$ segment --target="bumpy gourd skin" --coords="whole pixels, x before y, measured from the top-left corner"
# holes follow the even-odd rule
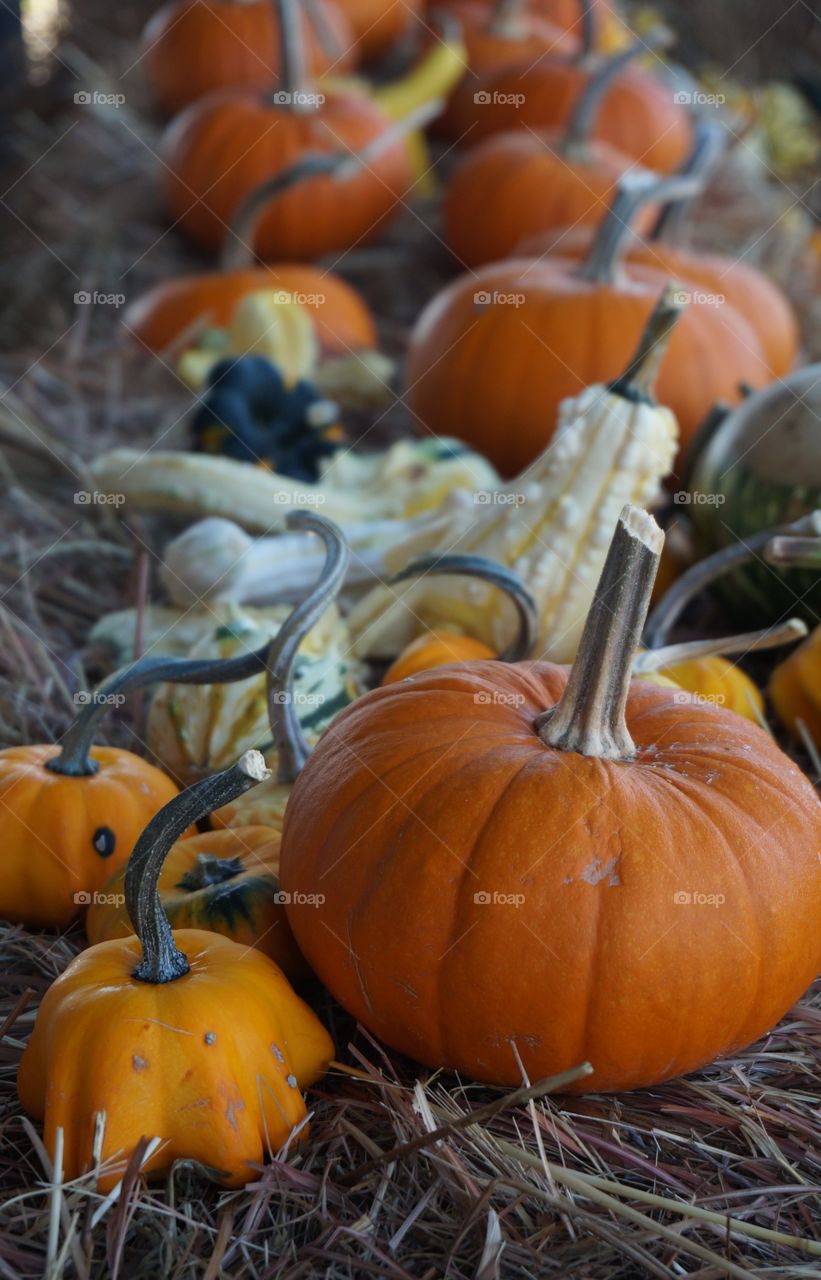
[[[0,844],[4,871],[0,880],[0,918],[32,927],[65,928],[82,910],[93,894],[128,858],[137,838],[149,820],[179,791],[167,775],[129,751],[95,746],[89,754],[99,767],[93,776],[69,777],[46,769],[46,762],[60,754],[57,745],[35,745],[9,748],[0,753]]]
[[[99,1175],[98,1186],[103,1192],[115,1185],[141,1136],[163,1140],[142,1169],[154,1175],[168,1170],[176,1159],[193,1159],[214,1170],[226,1187],[241,1186],[255,1175],[252,1167],[280,1148],[307,1115],[301,1090],[324,1073],[334,1050],[330,1037],[310,1009],[296,996],[281,971],[262,954],[214,934],[196,930],[178,930],[174,941],[190,960],[190,973],[164,985],[136,981],[131,975],[141,955],[136,937],[102,943],[79,955],[46,994],[19,1069],[18,1090],[23,1107],[34,1119],[43,1120],[45,1148],[54,1152],[56,1128],[64,1130],[64,1174],[71,1180],[91,1167],[96,1112],[106,1112],[102,1159],[119,1159]]]
[[[530,1079],[546,1077],[589,1059],[595,1072],[581,1088],[609,1090],[645,1086],[693,1070],[720,1054],[752,1042],[773,1026],[821,970],[821,806],[809,782],[764,732],[748,720],[640,679],[631,682],[626,722],[638,750],[635,759],[603,760],[544,746],[533,725],[540,713],[555,705],[567,683],[567,668],[543,664],[454,664],[366,694],[340,715],[318,745],[294,787],[286,812],[281,859],[283,889],[325,895],[321,906],[290,905],[288,918],[308,962],[347,1010],[392,1046],[429,1065],[450,1067],[495,1084],[520,1082],[517,1050]]]

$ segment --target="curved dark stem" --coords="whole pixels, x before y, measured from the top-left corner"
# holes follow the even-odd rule
[[[519,622],[518,631],[512,642],[497,656],[499,661],[511,663],[524,660],[530,655],[535,644],[538,628],[538,616],[535,601],[518,575],[511,570],[486,557],[465,554],[441,555],[430,554],[414,558],[402,571],[390,579],[390,584],[426,575],[453,574],[478,578],[500,589],[513,602]]]
[[[326,548],[326,558],[320,578],[311,592],[292,612],[270,644],[267,657],[268,675],[267,683],[269,716],[273,741],[277,754],[277,783],[284,784],[294,783],[310,754],[310,747],[303,732],[294,702],[293,675],[299,648],[307,635],[336,597],[346,574],[350,553],[342,533],[331,520],[306,512],[292,512],[286,519],[286,528],[314,532],[321,538]]]
[[[60,754],[46,762],[46,768],[61,775],[78,777],[94,775],[98,767],[90,755],[99,722],[108,710],[128,693],[160,681],[197,685],[217,683],[235,683],[267,670],[269,643],[256,651],[244,653],[229,659],[187,659],[165,656],[143,658],[111,674],[92,692],[62,740]]]
[[[635,353],[623,374],[607,386],[610,392],[636,403],[655,404],[654,390],[656,377],[667,348],[671,334],[685,306],[681,289],[669,282],[665,287],[648,320],[640,339]]]
[[[256,258],[252,247],[257,223],[263,212],[271,202],[301,181],[317,176],[331,174],[340,168],[347,158],[341,153],[307,153],[290,167],[268,179],[255,188],[241,205],[233,219],[220,262],[221,269],[225,271],[241,270],[251,264]]]
[[[758,557],[773,538],[784,535],[817,536],[821,534],[821,511],[816,511],[792,523],[762,531],[717,552],[692,566],[675,582],[652,612],[645,631],[646,648],[655,649],[665,644],[672,628],[686,607],[695,596],[712,585],[716,580],[750,560]]]
[[[696,176],[659,178],[647,172],[633,171],[625,174],[619,182],[616,196],[595,235],[589,251],[576,272],[578,278],[595,283],[612,283],[615,279],[616,271],[628,241],[636,215],[647,203],[659,200],[686,198],[702,189],[702,180]]]
[[[563,150],[568,151],[586,145],[594,127],[606,91],[627,65],[650,46],[647,42],[637,41],[634,45],[605,61],[595,72],[591,73],[572,110],[564,133]],[[579,58],[585,58],[584,43],[587,35],[583,35],[583,50]]]
[[[709,120],[701,118],[696,126],[693,149],[679,170],[679,177],[696,176],[706,185],[719,160],[726,148],[728,132],[725,126],[717,120]],[[671,241],[681,229],[690,211],[694,196],[684,199],[680,198],[669,201],[664,204],[648,237],[652,241]]]
[[[579,6],[580,12],[579,26],[580,30],[580,48],[575,60],[579,63],[584,62],[594,51],[597,35],[597,21],[593,5],[593,0],[580,0]]]
[[[185,975],[190,967],[187,957],[177,949],[168,919],[163,909],[158,889],[159,878],[166,858],[173,845],[192,824],[240,796],[271,775],[260,752],[251,750],[245,753],[235,765],[192,786],[175,797],[158,812],[140,835],[127,864],[124,888],[126,909],[142,948],[142,958],[133,972],[134,979],[156,984],[167,983]]]

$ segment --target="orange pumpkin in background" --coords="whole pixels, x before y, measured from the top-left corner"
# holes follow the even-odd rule
[[[593,136],[624,152],[646,168],[667,174],[677,170],[689,155],[692,145],[692,127],[686,109],[676,101],[672,87],[641,67],[630,67],[608,87]],[[590,76],[597,69],[595,64],[543,59],[535,63],[524,62],[482,77],[481,92],[482,96],[459,121],[462,134],[471,125],[469,139],[471,146],[491,134],[511,129],[558,129],[565,125]],[[647,37],[644,48],[653,44]]]
[[[375,321],[364,299],[354,288],[334,273],[305,264],[276,263],[231,271],[204,273],[162,281],[135,300],[124,312],[123,323],[137,341],[150,351],[164,352],[184,335],[192,338],[198,329],[224,326],[229,323],[236,307],[245,295],[264,288],[282,290],[290,295],[309,295],[320,300],[308,307],[322,352],[328,355],[342,355],[375,348],[378,343]]]
[[[605,63],[587,82],[565,126],[557,130],[516,130],[492,135],[468,151],[447,189],[443,206],[444,236],[450,248],[462,264],[472,266],[529,251],[543,236],[553,246],[569,231],[572,236],[600,223],[617,189],[618,181],[629,171],[637,168],[635,161],[609,144],[590,137],[609,85],[618,77],[637,50],[633,48]],[[649,230],[655,214],[648,204],[636,211],[636,229]]]
[[[173,0],[160,8],[149,21],[143,33],[141,64],[154,98],[165,113],[173,114],[211,91],[235,87],[251,92],[271,92],[278,86],[282,59],[279,30],[271,0]],[[311,0],[310,6],[300,8],[299,15],[308,68],[314,76],[350,71],[355,65],[355,45],[351,25],[333,0]]]
[[[385,673],[381,683],[386,686],[428,670],[452,663],[494,658],[494,652],[485,643],[470,636],[453,631],[440,630],[423,634],[410,642]]]
[[[526,466],[545,446],[554,432],[560,402],[585,386],[614,379],[627,364],[666,277],[660,272],[640,264],[619,264],[635,205],[653,197],[661,200],[670,187],[633,174],[621,190],[582,264],[566,258],[515,259],[493,264],[456,280],[436,296],[420,316],[411,338],[407,372],[409,404],[414,415],[433,433],[457,435],[488,456],[503,473],[512,474]],[[770,375],[756,334],[745,318],[729,305],[713,306],[688,289],[686,281],[681,284],[692,300],[675,330],[656,388],[659,402],[674,410],[685,445],[716,400],[739,400],[739,384],[766,385]]]
[[[423,7],[423,0],[335,0],[350,24],[362,60],[368,62],[390,53],[416,26]]]
[[[294,0],[277,0],[283,51],[282,89],[271,98],[234,91],[211,95],[188,108],[170,124],[162,143],[166,203],[177,225],[204,248],[215,251],[223,245],[239,211],[270,181],[271,203],[256,213],[252,247],[261,258],[309,260],[328,252],[344,250],[376,234],[382,221],[392,212],[413,179],[407,142],[394,138],[388,116],[360,89],[339,88],[318,93],[304,79]],[[369,162],[352,166],[343,183],[334,174],[350,157],[367,150]],[[374,148],[387,133],[390,140],[377,155]],[[286,187],[276,185],[285,174],[292,175]],[[297,173],[297,163],[305,161],[305,168]]]
[[[790,1008],[821,968],[821,806],[811,784],[768,735],[748,720],[630,676],[663,537],[647,513],[626,507],[617,528],[574,665],[473,663],[455,665],[367,693],[339,716],[303,768],[286,811],[281,860],[282,887],[293,895],[323,892],[319,907],[290,903],[288,918],[310,965],[348,1011],[393,1048],[427,1065],[499,1085],[546,1078],[589,1060],[594,1072],[580,1089],[619,1090],[651,1085],[687,1072],[759,1038]]]

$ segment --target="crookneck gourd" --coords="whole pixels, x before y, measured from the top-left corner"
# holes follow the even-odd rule
[[[497,1085],[547,1077],[588,1059],[594,1070],[584,1088],[614,1090],[646,1086],[692,1070],[766,1033],[804,991],[821,968],[821,806],[809,781],[763,730],[737,715],[629,675],[645,617],[663,536],[648,513],[627,507],[620,517],[572,669],[545,663],[462,663],[371,691],[342,713],[307,762],[292,792],[283,833],[281,872],[292,929],[311,966],[349,1012],[389,1045],[434,1068],[446,1067]],[[295,895],[319,892],[323,902],[307,907]]]
[[[267,773],[261,755],[250,751],[235,765],[178,795],[151,820],[135,845],[125,878],[126,904],[136,935],[101,943],[80,954],[46,993],[18,1071],[18,1094],[27,1113],[44,1124],[45,1148],[53,1157],[62,1131],[62,1172],[67,1181],[91,1171],[100,1192],[111,1190],[134,1158],[143,1174],[166,1173],[177,1160],[195,1161],[226,1187],[243,1186],[264,1160],[307,1134],[307,1111],[301,1090],[323,1075],[334,1051],[329,1035],[311,1010],[296,996],[280,969],[259,951],[215,934],[193,929],[171,930],[156,888],[165,857],[177,838],[213,808],[261,781]]]

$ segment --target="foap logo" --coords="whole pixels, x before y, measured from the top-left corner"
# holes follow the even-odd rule
[[[98,491],[76,491],[73,498],[75,505],[88,506],[111,506],[118,507],[125,504],[125,495],[121,493],[106,493]]]
[[[312,693],[296,690],[292,692],[284,690],[280,690],[273,693],[271,699],[275,704],[314,707],[321,707],[326,700],[326,695],[319,693]]]
[[[281,489],[274,494],[273,500],[275,505],[284,505],[298,507],[322,506],[326,500],[325,494],[319,493],[292,491]]]
[[[473,896],[474,904],[484,906],[504,906],[518,908],[525,903],[525,895],[518,893],[504,893],[497,891],[476,891]]]
[[[125,295],[120,293],[104,293],[97,291],[88,291],[82,290],[74,293],[74,304],[80,306],[110,306],[118,308],[124,305],[126,300]]]
[[[508,292],[479,290],[474,295],[474,304],[477,308],[484,309],[493,306],[512,306],[516,308],[521,307],[526,301],[526,295],[521,292]]]
[[[125,895],[116,893],[107,893],[100,891],[94,891],[78,890],[73,895],[73,902],[79,906],[109,906],[120,907],[125,904]]]
[[[678,505],[712,505],[718,507],[723,505],[726,500],[726,495],[719,493],[709,493],[696,490],[691,491],[677,491],[673,496],[674,503]]]
[[[503,692],[495,690],[491,692],[479,692],[473,695],[474,704],[481,705],[522,706],[525,700],[523,695],[510,692]]]
[[[712,307],[716,308],[722,306],[726,301],[726,295],[698,289],[689,290],[683,289],[677,289],[672,297],[676,304],[683,306],[692,304]]]
[[[515,506],[523,506],[527,499],[523,493],[517,493],[503,490],[495,491],[480,490],[473,493],[473,504],[480,505]]]
[[[682,890],[676,892],[673,897],[674,904],[680,906],[705,906],[717,908],[723,905],[726,900],[725,895],[718,893],[708,893],[697,891],[686,891]]]
[[[276,290],[274,294],[274,301],[281,305],[294,304],[305,307],[319,308],[326,303],[326,295],[319,293],[308,293],[297,291]]]
[[[77,106],[113,107],[117,109],[125,104],[126,100],[125,95],[117,93],[104,93],[97,91],[81,90],[74,93],[74,101]]]
[[[76,706],[96,705],[115,707],[121,707],[126,701],[125,695],[116,693],[106,694],[95,691],[77,691],[72,698]]]
[[[726,95],[718,93],[714,94],[699,90],[688,91],[680,90],[673,93],[673,101],[678,105],[720,108],[726,104]]]
[[[326,898],[323,894],[304,893],[296,891],[292,893],[282,890],[278,890],[274,895],[274,901],[279,905],[294,905],[314,907],[319,907],[325,904]]]
[[[324,94],[318,93],[309,93],[302,91],[289,92],[284,90],[279,90],[274,93],[273,98],[274,105],[300,107],[308,109],[324,105],[326,99]]]
[[[473,101],[477,105],[495,105],[521,107],[526,99],[526,95],[521,93],[505,93],[498,91],[491,91],[481,90],[474,93]]]
[[[726,701],[725,695],[720,693],[708,694],[681,690],[675,692],[673,696],[673,702],[679,704],[685,704],[692,705],[693,703],[706,706],[723,706]]]

